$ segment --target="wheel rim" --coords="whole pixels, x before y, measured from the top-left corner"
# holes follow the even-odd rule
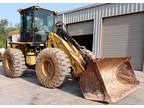
[[[55,74],[55,66],[53,62],[50,58],[46,58],[46,59],[42,61],[42,72],[46,78],[47,77],[50,81],[54,76]]]
[[[13,68],[13,62],[10,55],[6,55],[6,61],[5,59],[6,68],[12,72]]]

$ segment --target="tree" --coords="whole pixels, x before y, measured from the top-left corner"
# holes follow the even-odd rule
[[[7,26],[8,28],[8,20],[7,19],[3,19],[1,20],[0,21],[0,33],[5,33],[6,31]]]
[[[1,19],[0,22],[0,49],[1,47],[5,47],[5,45],[6,39],[10,32],[14,31],[19,29],[18,23],[16,26],[15,24],[15,27],[10,26],[9,28],[8,24],[9,26],[9,21],[6,19]]]

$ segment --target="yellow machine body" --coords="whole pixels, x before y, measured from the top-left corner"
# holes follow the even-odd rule
[[[35,65],[36,61],[36,54],[32,52],[28,52],[30,53],[27,53],[26,58],[26,63],[30,65]]]

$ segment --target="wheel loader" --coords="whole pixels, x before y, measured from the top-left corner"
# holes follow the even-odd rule
[[[24,9],[20,9],[18,10],[20,14],[21,18],[20,38],[15,42],[9,41],[8,44],[9,44],[3,55],[3,68],[6,76],[14,78],[21,77],[26,68],[35,69],[37,78],[44,87],[50,88],[54,88],[61,87],[64,81],[66,74],[71,73],[73,77],[78,78],[80,83],[80,88],[84,98],[91,100],[110,103],[116,102],[124,97],[129,94],[136,89],[139,84],[139,82],[136,77],[131,64],[128,57],[123,57],[101,58],[96,58],[95,55],[84,47],[79,45],[70,35],[66,29],[65,25],[61,22],[55,22],[56,12],[50,10],[44,9],[38,6],[34,6]]]

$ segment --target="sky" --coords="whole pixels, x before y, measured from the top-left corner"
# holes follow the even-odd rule
[[[44,8],[57,11],[60,12],[67,10],[68,10],[81,7],[83,6],[90,5],[90,3],[38,3],[40,4],[36,3],[31,3],[33,4],[29,3],[2,3],[4,4],[0,3],[0,19],[8,19],[9,22],[13,25],[14,25],[20,22],[20,16],[18,12],[16,11],[21,8],[25,8],[35,5],[37,5]]]

